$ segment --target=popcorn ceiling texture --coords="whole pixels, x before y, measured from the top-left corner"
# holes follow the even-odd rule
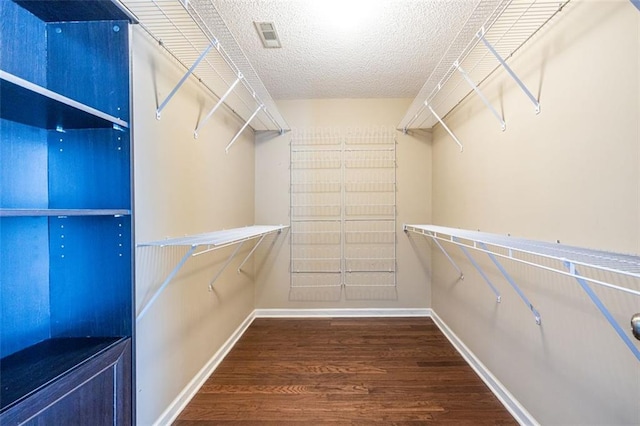
[[[394,0],[361,2],[364,6],[361,12],[352,12],[353,20],[362,20],[356,29],[345,29],[332,24],[318,12],[318,4],[332,0],[212,0],[259,76],[274,99],[351,98],[410,98],[416,95],[476,5],[477,0]],[[283,47],[279,49],[264,49],[254,26],[253,21],[274,21]]]

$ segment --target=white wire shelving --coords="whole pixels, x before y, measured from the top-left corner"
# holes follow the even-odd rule
[[[478,86],[490,75],[501,66],[514,79],[531,103],[536,114],[540,111],[540,105],[537,99],[505,62],[565,6],[569,0],[550,1],[546,0],[481,0],[467,21],[430,75],[399,124],[398,129],[406,132],[411,129],[427,129],[439,122],[450,135],[462,150],[463,145],[441,119],[446,115],[467,96],[474,90],[480,97],[496,118],[501,129],[506,130],[506,124],[502,116],[482,93]]]
[[[243,120],[244,124],[226,147],[227,152],[243,131],[249,126],[255,131],[277,131],[282,133],[291,129],[278,110],[272,98],[227,26],[211,0],[118,0],[138,21],[140,26],[186,69],[186,73],[171,92],[159,103],[156,114],[159,119],[164,108],[186,80],[192,75],[220,100],[200,119],[194,131],[194,137],[223,103]]]
[[[640,279],[640,256],[588,249],[560,244],[536,241],[487,233],[430,225],[415,225],[406,224],[403,231],[419,234],[431,238],[436,246],[440,249],[451,264],[464,280],[462,271],[440,242],[450,243],[460,247],[469,261],[490,287],[500,303],[500,293],[467,250],[471,249],[486,253],[534,315],[537,324],[541,323],[541,315],[497,259],[503,258],[546,270],[574,278],[640,362],[640,351],[592,289],[589,283],[612,289],[636,296],[640,296],[640,290],[615,284],[581,274],[579,269],[598,270],[614,274]],[[539,262],[535,259],[547,259],[553,262]]]
[[[267,235],[276,233],[280,234],[289,225],[256,225],[243,227],[163,240],[138,244],[137,247],[161,247],[184,246],[190,248],[143,307],[137,316],[137,322],[141,319],[189,258],[201,255],[215,250],[234,245],[238,245],[227,260],[209,283],[209,290],[213,290],[213,284],[236,256],[245,242],[260,238],[237,268],[237,273],[241,272],[243,266],[260,245]]]
[[[328,287],[350,289],[348,288],[396,287],[396,143],[393,128],[344,130],[342,135],[329,132],[313,136],[303,135],[296,131],[291,141],[290,193],[291,207],[291,289]]]

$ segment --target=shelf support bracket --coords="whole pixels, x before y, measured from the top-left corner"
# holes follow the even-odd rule
[[[496,257],[490,252],[485,244],[479,241],[478,244],[488,255],[492,261],[500,271],[505,278],[514,289],[523,301],[529,308],[533,314],[535,318],[536,324],[541,325],[541,318],[539,313],[519,287],[507,272],[504,268],[498,261]]]
[[[482,41],[486,47],[493,55],[498,61],[517,84],[534,105],[536,114],[540,113],[540,104],[538,100],[529,90],[525,85],[518,77],[515,73],[501,56],[494,48],[488,40],[484,36],[485,31],[484,28],[477,35]]]
[[[461,245],[458,245],[465,255],[470,262],[489,286],[495,295],[497,303],[501,303],[501,295],[497,289],[489,279],[481,268],[473,258],[470,254],[466,248]]]
[[[609,311],[584,279],[580,277],[580,275],[576,269],[574,263],[565,261],[564,265],[586,293],[614,329],[619,336],[624,342],[639,361],[640,361],[640,351],[634,344],[617,322]]]
[[[218,42],[214,40],[200,55],[181,79],[174,88],[165,99],[159,106],[156,111],[156,118],[160,119],[162,111],[168,103],[181,87],[199,64],[206,56],[212,48],[218,44]]]
[[[506,130],[506,124],[503,118],[497,111],[485,96],[479,88],[466,72],[460,65],[458,61],[453,64],[456,68],[462,75],[471,88],[473,89],[483,102],[496,118],[499,122],[501,126],[501,130],[504,131]]]
[[[258,107],[250,117],[236,134],[231,141],[225,148],[225,152],[228,153],[230,148],[234,144],[237,139],[250,123],[264,107],[265,106],[261,103]]]
[[[463,152],[463,145],[455,135],[444,122],[437,114],[431,106],[425,101],[425,105],[430,111],[447,132],[454,140],[460,148],[460,152]]]
[[[190,248],[180,261],[174,268],[164,281],[149,300],[137,316],[136,318],[136,322],[140,321],[141,319],[146,313],[151,306],[156,300],[167,285],[171,282],[178,272],[197,248],[197,245],[192,245]]]
[[[237,269],[237,273],[240,273],[242,268],[244,265],[257,249],[259,245],[260,245],[266,236],[268,234],[265,234],[261,236],[259,240],[254,246],[251,250],[238,267]]]
[[[218,272],[213,278],[210,282],[208,287],[209,291],[213,291],[213,285],[227,267],[236,256],[246,241],[247,240],[244,240],[239,243],[236,248],[232,253]]]
[[[435,237],[434,235],[429,235],[432,239],[432,240],[445,256],[451,264],[456,270],[459,274],[459,278],[460,280],[464,280],[464,275],[460,268],[458,266],[446,251]]]
[[[223,104],[226,99],[232,92],[236,86],[241,80],[243,77],[242,73],[239,73],[237,78],[231,85],[223,95],[205,117],[204,119],[199,122],[194,132],[194,138],[197,138],[199,129],[207,122],[219,107]]]

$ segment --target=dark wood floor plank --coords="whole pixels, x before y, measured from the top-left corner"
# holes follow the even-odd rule
[[[447,340],[429,318],[337,318],[333,319],[256,319],[177,419],[175,426],[196,426],[225,424],[262,425],[310,424],[359,425],[380,423],[389,424],[515,425],[515,421]]]

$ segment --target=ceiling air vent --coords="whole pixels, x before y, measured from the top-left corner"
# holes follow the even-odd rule
[[[274,23],[270,22],[254,22],[255,26],[257,30],[264,47],[267,48],[280,48],[281,44],[276,31]]]

